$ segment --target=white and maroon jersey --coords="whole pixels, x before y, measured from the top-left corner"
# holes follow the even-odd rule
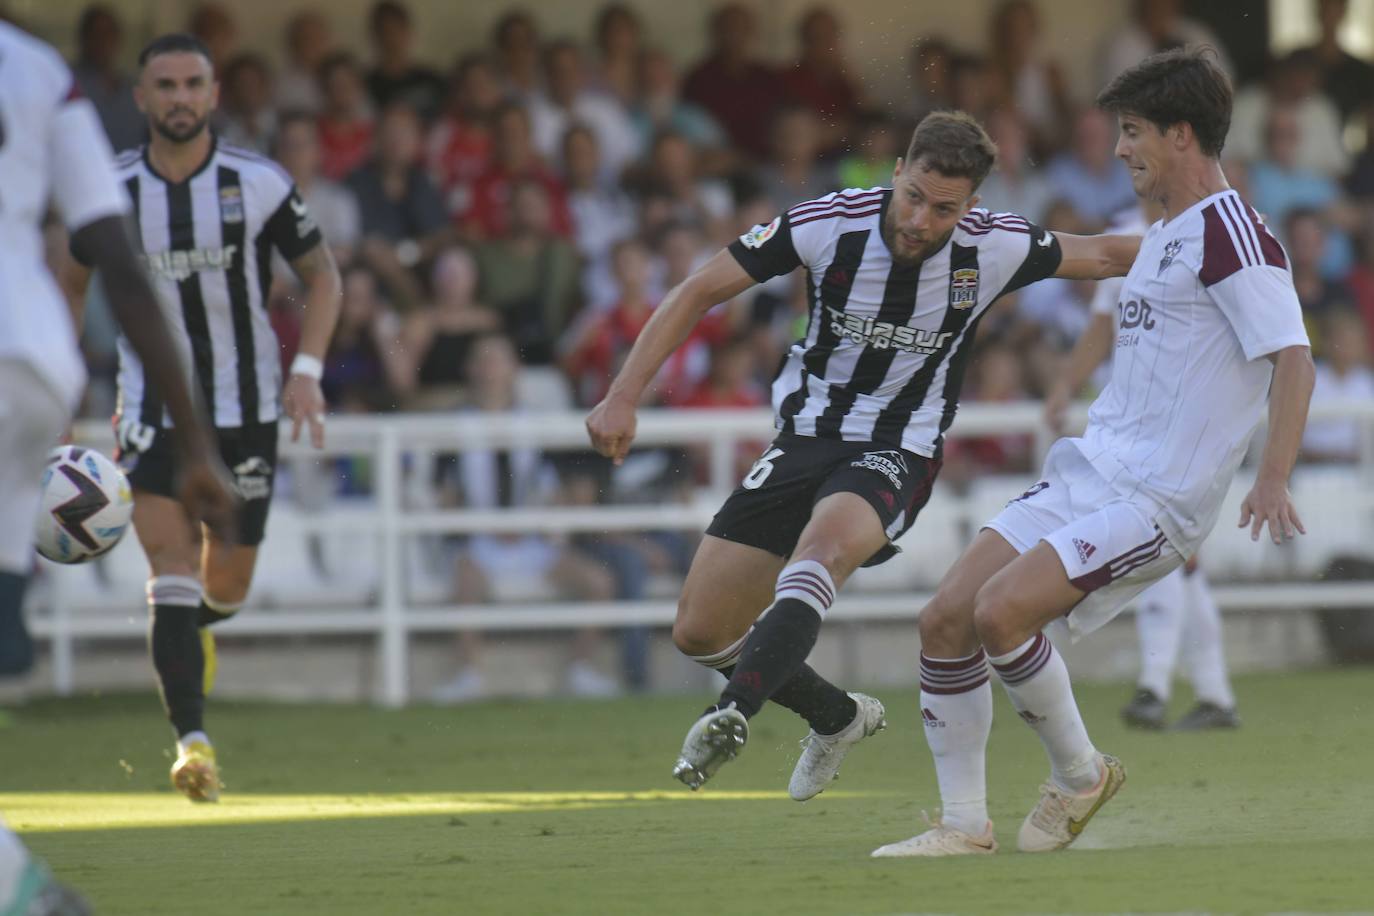
[[[46,266],[41,226],[51,200],[72,232],[104,217],[128,212],[129,204],[113,173],[111,149],[91,104],[80,97],[70,71],[54,49],[6,23],[0,22],[0,358],[26,361],[73,408],[79,399],[87,377],[67,303]]]
[[[1159,507],[1156,522],[1182,554],[1189,557],[1214,526],[1222,501],[1266,405],[1273,365],[1265,357],[1285,347],[1309,344],[1285,253],[1258,216],[1234,191],[1228,190],[1207,197],[1168,222],[1157,222],[1148,229],[1117,302],[1117,337],[1110,383],[1090,408],[1088,428],[1076,446],[1116,490],[1129,498],[1142,497]]]
[[[145,264],[185,366],[189,368],[217,429],[274,422],[280,415],[281,368],[279,345],[267,308],[274,248],[290,261],[321,243],[320,231],[289,176],[276,162],[214,138],[207,160],[191,175],[181,182],[168,182],[149,162],[146,146],[121,152],[115,167],[133,203]],[[117,421],[156,428],[171,426],[161,395],[146,382],[141,364],[123,336],[119,342]]]
[[[1056,237],[1014,214],[970,210],[941,249],[919,264],[895,264],[879,229],[894,192],[889,188],[846,190],[795,206],[768,224],[757,226],[728,246],[735,259],[759,283],[804,266],[810,315],[806,336],[793,344],[772,386],[776,428],[794,434],[899,447],[927,457],[937,455],[957,409],[958,397],[980,318],[998,297],[1055,273],[1063,257]]]

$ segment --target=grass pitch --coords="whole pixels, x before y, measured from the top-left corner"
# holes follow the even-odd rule
[[[493,703],[458,709],[415,708],[396,713],[355,707],[212,703],[209,718],[228,784],[219,806],[192,806],[167,787],[170,743],[154,696],[47,701],[16,711],[0,734],[0,812],[63,877],[82,888],[102,914],[472,914],[615,913],[882,914],[924,912],[1358,911],[1374,909],[1374,670],[1245,677],[1237,684],[1245,727],[1231,734],[1146,734],[1124,731],[1115,716],[1128,688],[1080,687],[1079,696],[1097,745],[1123,757],[1128,783],[1072,849],[1036,857],[1008,851],[1047,771],[1038,741],[1012,714],[1000,691],[990,754],[991,809],[1005,850],[994,857],[947,860],[871,860],[870,849],[923,830],[921,811],[939,805],[913,691],[882,691],[891,727],[856,750],[835,787],[805,806],[789,801],[784,790],[804,729],[787,711],[771,707],[755,720],[749,748],[699,793],[690,793],[667,776],[682,736],[705,698],[634,699],[605,703]]]

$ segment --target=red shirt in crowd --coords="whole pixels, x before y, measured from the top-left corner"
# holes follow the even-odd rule
[[[428,142],[427,163],[430,174],[444,195],[447,210],[452,213],[462,214],[469,210],[472,184],[491,167],[492,143],[489,131],[451,116],[440,119],[432,128]]]
[[[851,118],[859,111],[860,97],[855,85],[841,74],[822,76],[800,62],[782,74],[782,79],[790,99],[814,112],[826,121]]]
[[[570,238],[572,234],[572,219],[564,186],[554,174],[541,166],[535,166],[520,176],[512,176],[499,166],[493,165],[472,182],[468,208],[462,214],[462,220],[482,238],[500,238],[508,235],[511,186],[517,179],[536,182],[545,190],[550,204],[551,231],[561,237]]]
[[[754,156],[767,157],[771,152],[770,139],[771,120],[768,113],[776,109],[784,93],[784,84],[774,68],[758,63],[745,64],[738,72],[729,72],[717,57],[710,57],[697,66],[689,75],[683,85],[683,98],[704,108],[721,124],[734,146]]]
[[[374,129],[371,121],[359,121],[341,124],[322,118],[317,123],[320,148],[320,173],[334,181],[342,181],[346,176],[365,163],[371,154]]]
[[[595,404],[605,396],[620,364],[653,313],[653,308],[628,310],[622,302],[594,319],[564,362],[564,368],[572,379],[577,394],[585,404]],[[673,352],[655,377],[653,384],[659,403],[675,406],[694,393],[709,371],[712,347],[728,338],[728,327],[724,318],[708,314],[692,331],[684,343]]]

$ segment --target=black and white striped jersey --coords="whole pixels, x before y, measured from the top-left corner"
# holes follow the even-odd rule
[[[271,250],[275,248],[289,261],[320,244],[321,234],[286,171],[269,159],[216,139],[206,162],[184,182],[169,183],[151,167],[145,147],[120,154],[115,165],[134,205],[145,262],[183,359],[198,384],[215,427],[230,428],[275,421],[280,417],[281,367],[278,340],[268,318],[267,297],[271,282]],[[117,420],[164,428],[171,424],[160,396],[146,384],[142,367],[127,341],[120,337]]]
[[[728,247],[749,275],[760,282],[804,266],[810,315],[806,337],[793,344],[772,386],[777,429],[796,434],[849,441],[869,441],[931,457],[939,455],[944,434],[952,422],[979,320],[993,302],[1005,294],[1055,273],[1063,256],[1054,235],[1013,214],[971,209],[939,251],[919,264],[894,264],[880,229],[893,193],[891,188],[849,189],[795,206],[765,226],[757,226]]]

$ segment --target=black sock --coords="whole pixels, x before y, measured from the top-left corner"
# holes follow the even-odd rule
[[[806,602],[793,598],[783,598],[776,601],[765,616],[756,623],[735,665],[729,682],[722,693],[718,705],[723,707],[733,702],[746,718],[754,716],[768,699],[800,670],[815,644],[821,625],[821,615]]]
[[[833,735],[852,723],[858,712],[856,703],[846,692],[829,682],[807,664],[803,664],[797,672],[777,689],[769,699],[799,715],[820,735]],[[735,665],[717,669],[728,678],[734,673]]]
[[[178,737],[194,731],[203,731],[204,697],[203,693],[204,657],[197,621],[197,608],[178,605],[153,605],[150,644],[153,661],[158,677],[165,709]]]
[[[237,611],[226,614],[211,608],[202,597],[201,603],[197,609],[197,626],[202,627],[211,626],[234,617]]]
[[[0,677],[24,674],[32,668],[34,661],[34,646],[22,615],[23,599],[29,577],[10,572],[0,572]]]

